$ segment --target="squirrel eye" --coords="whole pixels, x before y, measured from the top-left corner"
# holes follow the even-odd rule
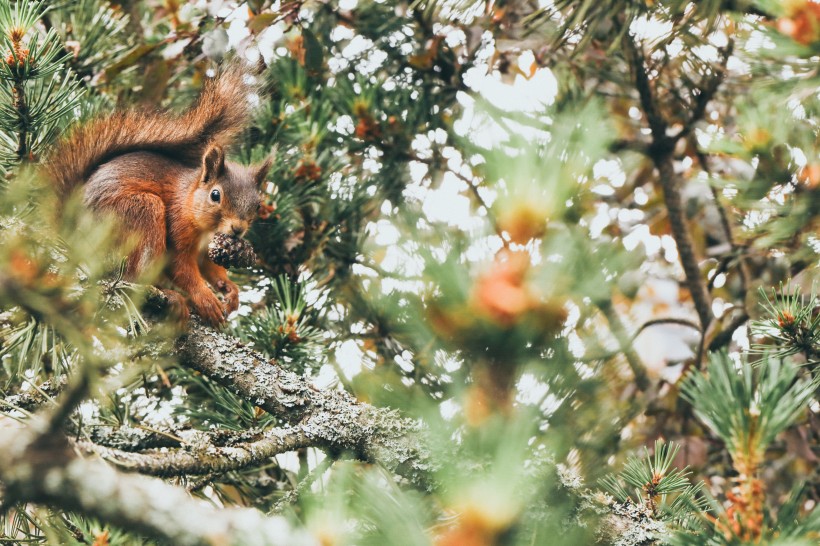
[[[210,194],[210,198],[214,203],[218,203],[220,202],[221,196],[220,191],[217,189],[213,189]]]

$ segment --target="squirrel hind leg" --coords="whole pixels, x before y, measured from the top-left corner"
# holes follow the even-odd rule
[[[169,289],[161,289],[163,293],[168,299],[168,313],[171,317],[175,317],[179,324],[184,327],[188,323],[190,316],[189,306],[184,296],[175,290]]]
[[[122,232],[134,246],[129,252],[126,262],[126,278],[133,280],[164,257],[166,250],[166,213],[164,204],[160,197],[153,194],[141,192],[125,194],[121,198],[106,203],[105,208],[115,216],[120,223]]]

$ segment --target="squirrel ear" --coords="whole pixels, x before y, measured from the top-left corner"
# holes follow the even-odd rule
[[[268,156],[266,160],[259,166],[254,174],[254,181],[256,186],[259,187],[264,183],[265,183],[267,175],[272,165],[272,157]]]
[[[224,152],[220,146],[213,146],[208,149],[203,157],[202,164],[202,183],[207,183],[212,181],[221,176],[224,170],[224,160],[225,162]]]

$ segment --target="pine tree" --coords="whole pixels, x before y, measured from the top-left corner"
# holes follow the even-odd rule
[[[177,2],[0,0],[0,165],[4,174],[0,211],[0,544],[375,544],[461,546],[557,544],[815,545],[820,534],[820,477],[817,472],[820,321],[817,292],[820,159],[816,128],[820,5],[812,1],[666,2],[309,1]],[[169,302],[149,275],[135,283],[124,281],[116,226],[86,211],[79,196],[60,204],[36,166],[72,124],[119,107],[183,109],[223,62],[242,63],[254,84],[254,119],[230,154],[241,163],[273,160],[257,217],[246,240],[212,240],[211,259],[232,265],[231,276],[242,287],[241,308],[222,330],[205,327],[195,316],[182,329],[168,314]]]

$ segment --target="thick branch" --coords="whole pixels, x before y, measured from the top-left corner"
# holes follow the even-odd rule
[[[33,444],[34,437],[27,431],[8,430],[0,432],[0,482],[4,483],[6,496],[18,502],[40,503],[72,511],[179,546],[191,546],[223,544],[268,545],[301,545],[316,544],[312,538],[291,528],[283,517],[266,517],[256,510],[231,508],[218,509],[205,502],[190,498],[184,489],[169,485],[158,479],[121,473],[101,461],[76,458],[65,443],[42,443],[40,438]]]
[[[378,463],[418,485],[428,486],[430,469],[427,455],[420,443],[419,425],[414,421],[403,419],[395,412],[360,403],[344,391],[318,391],[303,378],[279,367],[234,338],[201,325],[196,319],[192,319],[189,331],[176,342],[175,349],[181,364],[196,370],[291,425],[287,430],[288,440],[281,445],[272,437],[255,446],[256,438],[243,438],[244,445],[235,444],[235,449],[215,448],[217,453],[179,452],[173,456],[156,457],[152,454],[125,456],[124,452],[155,447],[177,445],[169,438],[160,438],[155,434],[133,434],[133,430],[111,431],[92,429],[88,438],[100,446],[98,450],[140,471],[158,475],[203,474],[221,469],[231,469],[249,465],[277,453],[308,446],[339,452],[349,452],[366,461]],[[40,400],[17,397],[13,400],[21,405],[29,406]],[[161,295],[152,294],[152,305],[162,305]],[[67,431],[72,434],[73,427],[69,424]],[[105,451],[106,445],[116,451]]]
[[[420,445],[421,440],[417,423],[400,417],[396,412],[378,408],[359,402],[344,391],[318,390],[301,377],[280,367],[234,338],[204,326],[193,317],[188,332],[177,341],[176,350],[181,364],[205,375],[240,396],[292,425],[298,423],[306,445],[338,451],[348,451],[365,460],[378,463],[418,484],[427,485],[431,468],[427,454]]]

